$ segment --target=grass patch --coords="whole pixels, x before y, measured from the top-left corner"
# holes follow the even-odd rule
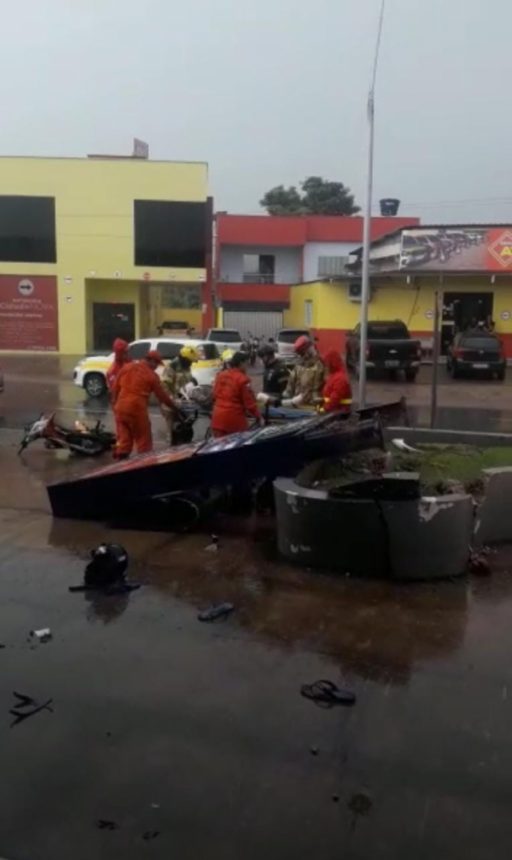
[[[378,474],[384,471],[403,471],[418,472],[423,493],[427,495],[440,494],[457,491],[463,489],[477,497],[483,493],[482,469],[495,467],[512,466],[512,446],[480,448],[463,445],[417,445],[419,453],[412,453],[401,452],[390,446],[387,453],[378,450],[361,452],[344,458],[316,461],[307,465],[297,477],[297,482],[303,486],[329,488],[352,482],[370,474]]]
[[[405,453],[392,453],[394,469],[406,471],[419,471],[422,482],[430,484],[451,479],[465,483],[479,478],[483,469],[495,467],[512,466],[512,446],[481,448],[462,445],[418,445],[421,454]]]

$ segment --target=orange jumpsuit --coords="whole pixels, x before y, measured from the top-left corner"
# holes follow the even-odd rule
[[[333,350],[326,354],[323,360],[329,374],[322,390],[323,404],[323,408],[325,412],[330,412],[337,411],[350,413],[352,401],[352,393],[350,381],[343,365],[341,357],[337,351]]]
[[[148,403],[150,395],[154,394],[161,403],[172,408],[174,403],[164,390],[157,375],[144,360],[128,363],[121,371],[117,377],[114,389],[114,409],[118,431],[117,450],[117,456],[126,456],[130,454],[134,445],[138,453],[144,453],[152,450],[152,439],[151,426],[148,411]]]
[[[248,429],[247,413],[259,420],[260,415],[255,396],[248,376],[238,368],[230,368],[219,373],[216,378],[213,391],[214,404],[211,425],[214,436],[223,436]]]
[[[106,377],[107,386],[111,401],[113,401],[114,391],[117,378],[123,367],[131,361],[127,353],[129,345],[126,341],[120,338],[116,338],[113,344],[114,360],[107,370]],[[119,439],[120,431],[114,411],[114,416],[116,428],[116,439]],[[117,451],[117,442],[116,444],[116,453]]]

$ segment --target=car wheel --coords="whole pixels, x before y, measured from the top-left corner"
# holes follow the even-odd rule
[[[90,373],[85,377],[84,384],[84,388],[88,396],[92,398],[97,398],[103,396],[107,390],[106,381],[102,374],[96,373]]]
[[[411,383],[416,381],[418,371],[415,369],[409,369],[405,370],[405,378],[407,382]]]
[[[504,381],[505,379],[506,371],[505,367],[502,367],[497,373],[497,379],[500,381]]]
[[[451,375],[452,379],[456,379],[460,377],[460,373],[454,362],[451,367]]]

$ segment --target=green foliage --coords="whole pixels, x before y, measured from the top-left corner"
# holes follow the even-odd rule
[[[349,189],[340,182],[334,182],[326,180],[318,176],[310,176],[301,183],[302,195],[294,185],[286,188],[282,185],[270,189],[263,197],[259,204],[271,215],[294,215],[309,214],[350,216],[360,211],[359,207],[355,205],[354,198]]]

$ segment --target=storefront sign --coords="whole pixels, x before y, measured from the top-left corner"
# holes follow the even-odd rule
[[[0,276],[0,350],[34,350],[57,351],[59,346],[58,337],[57,281],[54,277],[36,276],[27,278],[15,276]]]
[[[399,236],[395,235],[379,242],[377,247],[369,252],[372,271],[392,271],[441,273],[446,272],[512,272],[512,226],[490,228],[476,226],[431,228],[412,228],[403,230]],[[386,254],[386,244],[389,248]]]

